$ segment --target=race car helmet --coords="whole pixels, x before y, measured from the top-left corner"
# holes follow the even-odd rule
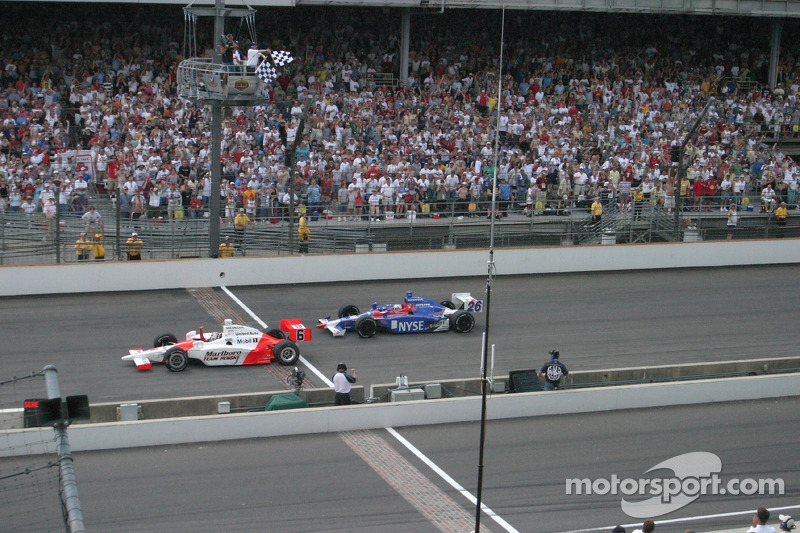
[[[558,359],[559,355],[559,351],[555,350],[551,350],[549,353],[551,357],[551,359]]]
[[[339,371],[343,372],[347,371],[347,367],[345,363],[341,362],[337,365],[337,371]]]

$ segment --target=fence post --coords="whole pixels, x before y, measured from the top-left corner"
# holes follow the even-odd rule
[[[77,481],[66,429],[69,423],[63,418],[54,426],[59,467],[59,474],[62,497],[62,501],[68,533],[81,533],[85,531],[81,506],[77,489]],[[56,368],[52,365],[47,365],[44,369],[45,382],[48,399],[61,399],[61,397]]]

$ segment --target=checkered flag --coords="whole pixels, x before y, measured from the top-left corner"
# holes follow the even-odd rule
[[[257,76],[266,84],[271,84],[277,77],[277,72],[273,65],[270,64],[269,61],[265,60],[257,67],[256,72]]]
[[[279,66],[283,66],[292,62],[293,58],[290,52],[286,51],[272,51],[271,54],[272,59],[275,65]]]

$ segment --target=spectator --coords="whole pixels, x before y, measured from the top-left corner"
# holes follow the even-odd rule
[[[50,242],[53,240],[55,228],[57,209],[54,198],[50,196],[42,209],[42,211],[46,221],[46,226],[43,241]]]
[[[781,532],[790,532],[796,528],[795,522],[791,516],[787,515],[779,515],[779,520],[780,522],[779,527]]]
[[[94,232],[100,229],[100,221],[102,217],[97,211],[95,206],[90,206],[88,211],[82,215],[81,219],[84,221],[84,226],[87,232]]]
[[[731,203],[728,209],[726,227],[727,225],[727,240],[732,240],[735,232],[736,227],[738,223],[738,208],[735,203]]]
[[[773,527],[765,525],[770,517],[770,512],[765,508],[759,507],[753,517],[752,521],[752,525],[747,531],[747,533],[776,533],[776,531]]]
[[[646,519],[643,523],[642,527],[633,531],[633,533],[652,533],[655,529],[655,522],[651,519]]]

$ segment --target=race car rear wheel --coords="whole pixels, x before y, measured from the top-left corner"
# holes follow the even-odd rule
[[[164,358],[164,362],[168,369],[173,372],[179,372],[184,370],[188,364],[188,356],[185,350],[179,347],[172,347],[166,351]]]
[[[278,329],[271,329],[266,332],[266,335],[272,337],[276,339],[286,339],[286,336],[284,332]]]
[[[451,301],[447,300],[443,300],[445,301],[440,302],[441,305],[449,309],[456,309],[456,308],[455,304]]]
[[[171,333],[166,333],[156,336],[153,343],[154,348],[165,346],[177,343],[177,339],[175,335]]]
[[[374,336],[377,331],[377,323],[372,317],[368,316],[364,316],[357,319],[355,327],[356,331],[360,337],[365,338],[369,338]]]
[[[298,346],[293,342],[289,340],[283,340],[276,344],[273,349],[273,354],[280,365],[288,366],[293,365],[298,361],[300,354]]]
[[[465,333],[469,332],[474,328],[475,322],[475,318],[471,313],[462,310],[455,313],[451,319],[451,327],[458,333]]]
[[[338,313],[338,317],[341,318],[358,315],[360,314],[360,310],[356,305],[352,304],[346,304],[339,309]]]

